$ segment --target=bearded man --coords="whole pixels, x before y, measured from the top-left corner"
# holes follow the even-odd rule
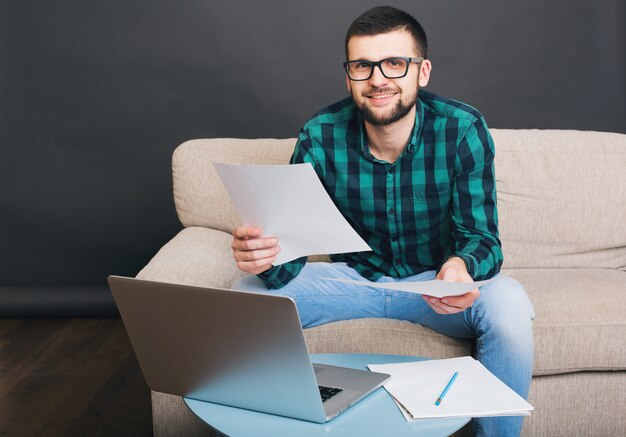
[[[475,338],[477,359],[521,396],[527,398],[532,373],[533,355],[532,330],[533,308],[522,285],[507,276],[498,276],[488,284],[463,295],[440,298],[319,280],[326,277],[379,282],[433,280],[469,282],[498,275],[503,258],[498,234],[493,142],[482,114],[469,105],[422,90],[428,83],[433,66],[427,56],[427,41],[423,28],[410,14],[391,7],[375,7],[357,18],[348,30],[345,42],[345,82],[351,96],[320,110],[302,128],[290,163],[310,163],[341,213],[370,246],[373,251],[331,255],[331,263],[306,263],[306,257],[274,266],[280,243],[275,237],[263,236],[260,228],[240,227],[234,231],[232,249],[239,268],[250,274],[233,284],[234,289],[281,294],[294,298],[304,328],[340,320],[374,317],[408,320],[454,338]],[[522,417],[477,418],[474,422],[476,436],[517,436],[521,433]]]

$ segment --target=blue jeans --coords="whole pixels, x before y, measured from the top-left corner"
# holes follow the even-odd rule
[[[405,292],[372,288],[318,279],[324,277],[364,280],[355,270],[342,263],[307,263],[298,276],[284,287],[277,290],[269,290],[257,276],[246,276],[235,282],[231,288],[238,290],[262,292],[288,296],[295,300],[303,327],[307,328],[335,321],[362,318],[390,318],[418,323],[450,337],[465,339],[476,339],[476,358],[487,368],[521,396],[527,399],[533,369],[533,348],[532,325],[534,310],[523,287],[515,280],[505,275],[480,288],[480,296],[471,307],[460,313],[449,315],[436,314],[419,295]],[[499,437],[520,435],[523,417],[478,418],[474,422],[476,436],[494,436]],[[428,271],[421,274],[401,279],[383,277],[376,282],[432,280],[436,276],[436,271]]]

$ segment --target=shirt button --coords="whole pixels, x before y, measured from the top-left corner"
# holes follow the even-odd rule
[[[395,210],[393,207],[389,209],[388,213],[391,215],[395,214]]]
[[[398,237],[397,236],[393,236],[392,235],[391,240],[394,242],[398,241]]]
[[[396,167],[391,166],[393,167],[390,167],[388,171],[389,173],[393,173],[395,168]]]

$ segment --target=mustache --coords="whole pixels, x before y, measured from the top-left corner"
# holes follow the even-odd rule
[[[369,97],[386,94],[399,92],[400,90],[399,88],[383,87],[379,88],[373,88],[363,93],[364,96]]]

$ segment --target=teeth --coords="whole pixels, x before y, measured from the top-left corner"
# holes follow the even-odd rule
[[[385,94],[387,95],[383,95],[371,96],[371,98],[375,99],[379,99],[386,98],[392,96],[392,94]]]

